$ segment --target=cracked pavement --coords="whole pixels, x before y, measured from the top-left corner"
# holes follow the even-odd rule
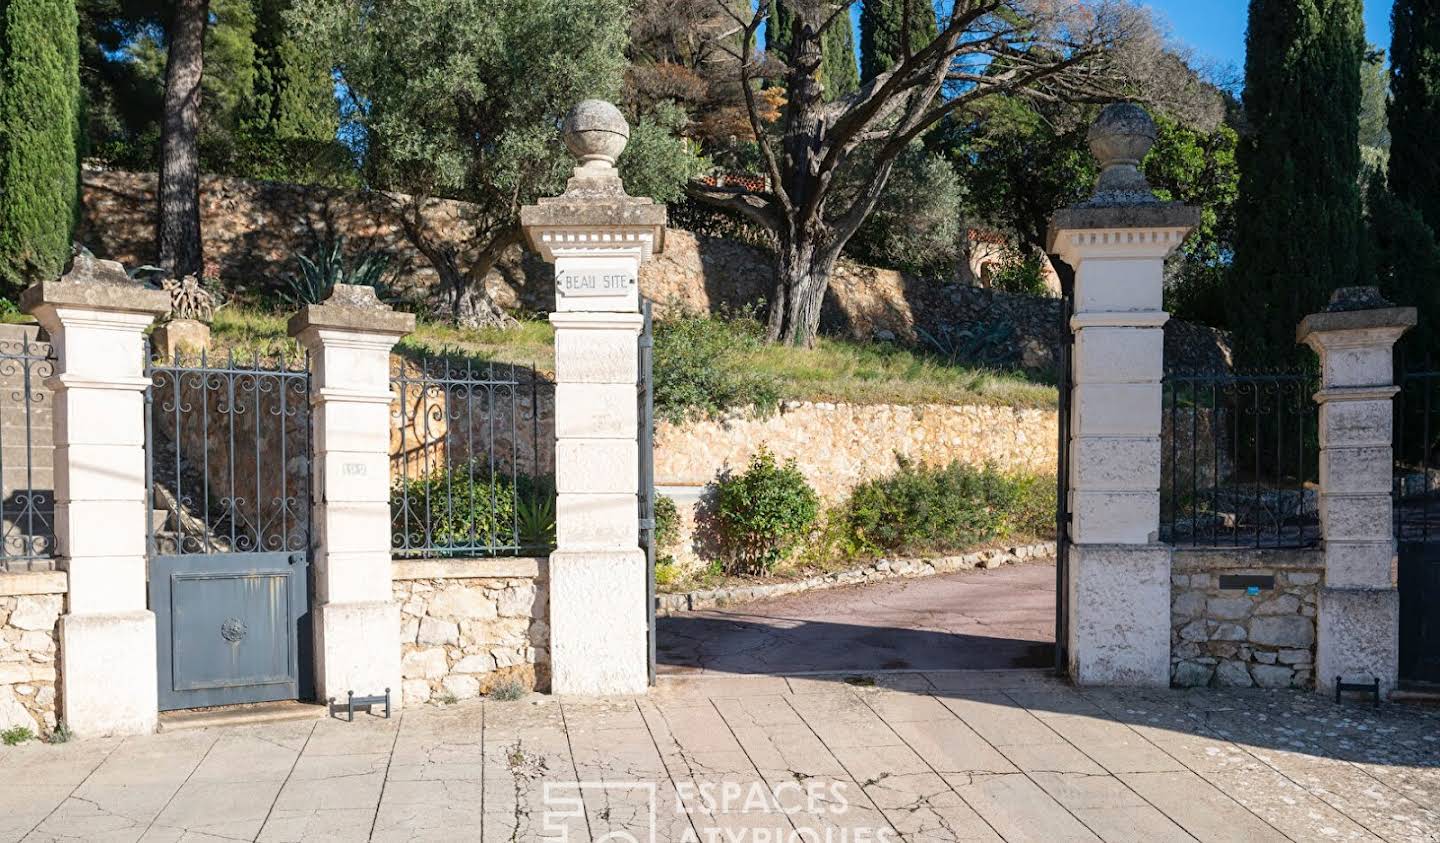
[[[117,841],[435,841],[881,841],[1440,841],[1440,710],[1400,706],[1337,705],[1318,695],[1295,691],[1076,689],[1039,670],[888,672],[856,684],[852,675],[744,676],[711,673],[668,677],[647,697],[581,701],[537,695],[515,702],[480,701],[404,710],[391,719],[320,720],[160,733],[154,736],[0,747],[0,841]]]

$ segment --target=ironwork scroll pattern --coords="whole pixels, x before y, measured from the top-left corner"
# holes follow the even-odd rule
[[[53,460],[37,458],[38,451],[51,449],[53,401],[44,381],[55,374],[55,360],[50,345],[25,337],[0,340],[0,473],[5,493],[0,498],[0,572],[53,568],[54,528]]]
[[[304,551],[310,546],[311,410],[309,360],[280,358],[237,360],[233,354],[218,362],[203,353],[197,358],[157,359],[150,361],[147,424],[147,471],[155,503],[148,522],[151,553],[171,555]]]

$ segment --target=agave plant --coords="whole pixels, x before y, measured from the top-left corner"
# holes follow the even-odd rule
[[[358,263],[347,269],[343,254],[344,238],[337,238],[327,246],[323,246],[314,258],[303,254],[295,255],[301,273],[287,277],[288,290],[281,292],[285,299],[293,307],[324,302],[336,284],[374,287],[379,298],[388,298],[384,286],[384,276],[389,264],[389,258],[380,253],[368,252],[360,256]]]

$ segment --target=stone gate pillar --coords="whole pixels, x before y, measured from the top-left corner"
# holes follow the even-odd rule
[[[521,219],[529,245],[555,266],[556,304],[550,319],[556,330],[556,428],[557,544],[549,565],[552,690],[558,694],[596,695],[644,693],[648,686],[646,560],[638,542],[638,337],[644,323],[639,311],[638,271],[641,264],[663,248],[666,210],[649,199],[628,197],[614,165],[628,139],[628,125],[613,104],[595,100],[579,103],[565,121],[565,143],[580,162],[562,195],[522,209]]]
[[[54,395],[55,538],[59,566],[68,572],[68,595],[59,626],[61,719],[75,734],[86,737],[154,732],[157,724],[158,706],[156,619],[148,607],[145,526],[150,500],[145,484],[144,409],[146,340],[142,331],[171,308],[168,294],[131,281],[118,263],[80,256],[67,276],[28,287],[21,296],[22,309],[35,316],[49,334],[57,358],[54,375],[47,382]]]
[[[395,343],[414,329],[415,317],[381,304],[371,286],[338,285],[321,305],[308,305],[290,318],[288,330],[312,356],[313,496],[313,623],[316,689],[319,698],[379,695],[389,688],[394,706],[401,704],[399,609],[393,600],[389,494],[390,407],[392,402],[389,355]]]
[[[1170,673],[1170,549],[1158,543],[1161,460],[1161,383],[1163,375],[1163,327],[1169,318],[1162,308],[1164,261],[1199,221],[1197,209],[1157,200],[1137,167],[1154,142],[1157,128],[1147,113],[1137,105],[1123,104],[1108,106],[1089,133],[1090,147],[1103,169],[1093,198],[1056,213],[1049,232],[1050,250],[1075,270],[1074,333],[1069,505],[1071,515],[1068,581],[1068,628],[1056,632],[1066,644],[1070,678],[1079,684],[1168,686]]]
[[[1389,306],[1374,287],[1337,289],[1327,311],[1305,317],[1297,330],[1297,341],[1312,347],[1321,360],[1319,403],[1320,490],[1319,505],[1325,556],[1325,579],[1318,599],[1317,688],[1332,694],[1337,677],[1352,682],[1380,680],[1382,693],[1388,694],[1396,685],[1399,655],[1399,600],[1395,576],[1396,547],[1392,495],[1394,378],[1393,347],[1402,334],[1417,323],[1416,309]]]

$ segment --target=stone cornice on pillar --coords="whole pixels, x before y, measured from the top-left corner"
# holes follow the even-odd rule
[[[667,215],[666,208],[648,199],[620,196],[589,198],[568,193],[559,197],[539,200],[536,205],[521,208],[521,223],[529,245],[547,261],[553,262],[557,250],[567,247],[590,249],[620,248],[640,248],[643,262],[663,250]]]
[[[1297,328],[1296,342],[1308,345],[1318,353],[1332,349],[1372,346],[1378,342],[1394,342],[1418,321],[1417,309],[1413,307],[1390,307],[1351,311],[1327,311],[1306,316]]]
[[[56,308],[139,314],[150,317],[163,316],[171,311],[170,295],[166,291],[149,288],[127,276],[121,264],[113,261],[101,261],[80,255],[75,261],[70,272],[58,279],[39,282],[25,289],[21,294],[19,303],[22,311],[44,319],[43,312],[53,313]]]
[[[1047,251],[1073,266],[1081,259],[1093,257],[1165,257],[1178,248],[1200,221],[1200,209],[1182,203],[1155,203],[1106,206],[1076,206],[1058,211],[1052,219],[1047,236]]]
[[[380,302],[372,287],[337,284],[323,303],[307,305],[289,319],[287,327],[289,335],[308,345],[322,331],[360,335],[376,335],[389,338],[391,342],[413,331],[417,320],[413,314],[398,312]]]

